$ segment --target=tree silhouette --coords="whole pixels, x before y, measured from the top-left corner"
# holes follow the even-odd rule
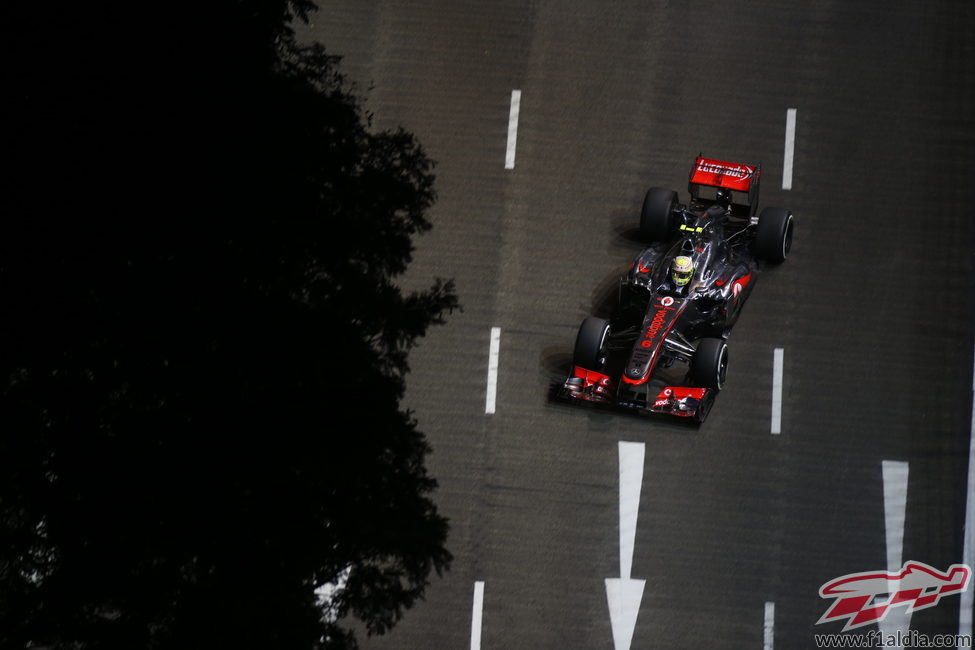
[[[403,130],[376,132],[334,58],[318,46],[299,46],[288,24],[315,8],[305,0],[230,0],[206,5],[155,7],[136,17],[126,5],[72,3],[6,7],[5,24],[15,26],[11,103],[15,115],[6,125],[3,145],[16,170],[4,180],[4,231],[0,236],[0,382],[0,647],[141,648],[352,648],[357,640],[343,624],[354,617],[368,633],[384,633],[422,595],[432,573],[448,568],[447,523],[429,498],[436,485],[423,466],[429,447],[412,416],[400,408],[409,350],[417,339],[458,305],[451,282],[438,280],[426,291],[404,295],[395,283],[411,260],[413,237],[431,228],[425,215],[435,199],[432,164],[413,135]],[[327,600],[316,590],[345,578],[344,587]],[[155,29],[138,29],[142,19],[154,21]]]

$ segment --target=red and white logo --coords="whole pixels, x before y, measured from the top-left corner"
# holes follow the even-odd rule
[[[667,296],[662,298],[660,304],[665,307],[668,307],[674,304],[674,297]]]
[[[901,571],[893,573],[877,571],[849,574],[827,582],[820,587],[819,594],[822,598],[835,598],[836,600],[817,622],[819,624],[847,619],[843,631],[884,620],[891,608],[905,605],[909,613],[937,605],[942,596],[959,594],[967,590],[973,570],[966,564],[953,564],[943,573],[921,562],[910,561],[905,563]]]
[[[716,161],[707,160],[703,160],[696,165],[698,171],[710,174],[727,175],[737,179],[742,179],[748,177],[754,172],[754,168],[739,164],[729,164]]]

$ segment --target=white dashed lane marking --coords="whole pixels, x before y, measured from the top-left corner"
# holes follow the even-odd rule
[[[766,602],[764,607],[763,650],[773,650],[774,646],[774,622],[775,606],[774,602]]]
[[[787,109],[783,171],[783,177],[782,188],[785,190],[791,190],[792,186],[794,155],[794,146],[796,125],[797,111],[796,107]]]
[[[505,164],[505,169],[513,169],[515,165],[515,157],[517,138],[517,133],[520,107],[521,91],[515,88],[511,95],[507,140]]]
[[[495,414],[496,400],[501,330],[499,327],[492,327],[491,332],[489,354],[486,398],[485,411],[486,414]]]
[[[474,586],[473,604],[472,611],[471,636],[470,650],[480,650],[481,646],[481,637],[484,585],[484,581],[475,581]]]
[[[784,348],[774,348],[773,369],[772,405],[771,410],[771,434],[781,434],[782,407],[782,401],[784,354]]]

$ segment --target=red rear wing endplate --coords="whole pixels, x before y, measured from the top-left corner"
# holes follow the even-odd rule
[[[761,174],[760,166],[753,166],[710,159],[698,155],[690,174],[690,183],[728,189],[743,192],[750,192],[753,182],[757,181]]]

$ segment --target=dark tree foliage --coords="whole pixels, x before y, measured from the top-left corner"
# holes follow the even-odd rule
[[[425,471],[426,439],[400,403],[409,348],[458,304],[451,283],[438,281],[426,291],[404,296],[393,281],[410,263],[413,237],[431,228],[425,216],[434,200],[432,164],[410,132],[375,132],[353,92],[323,48],[298,46],[288,24],[314,8],[306,0],[229,0],[173,4],[9,3],[4,9],[11,116],[4,125],[2,151],[12,173],[3,179],[0,259],[0,648],[354,648],[349,620],[375,634],[389,629],[448,565],[447,524],[429,498],[436,482]],[[345,588],[325,604],[314,592],[351,568]]]

